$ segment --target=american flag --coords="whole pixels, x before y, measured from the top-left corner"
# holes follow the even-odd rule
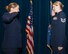
[[[29,54],[34,54],[34,38],[33,40],[34,36],[33,25],[33,14],[32,7],[32,3],[31,5],[30,12],[29,13],[27,21],[26,28],[27,36],[26,34],[27,39],[27,43],[26,46],[28,53]]]

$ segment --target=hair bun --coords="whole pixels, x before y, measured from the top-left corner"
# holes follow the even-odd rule
[[[10,7],[6,6],[6,10],[9,10],[9,8]]]

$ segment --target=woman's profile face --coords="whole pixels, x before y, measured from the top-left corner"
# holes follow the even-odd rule
[[[58,5],[53,5],[53,9],[55,12],[59,12],[57,11],[60,10],[60,5],[56,4]]]

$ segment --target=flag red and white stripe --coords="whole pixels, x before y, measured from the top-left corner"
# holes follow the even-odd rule
[[[29,14],[27,21],[26,28],[27,36],[26,34],[27,39],[27,43],[26,47],[28,52],[28,54],[34,54],[34,42],[33,38],[34,38],[33,26],[31,20],[31,16]]]

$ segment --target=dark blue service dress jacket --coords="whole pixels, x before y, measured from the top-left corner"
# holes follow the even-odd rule
[[[53,15],[51,26],[52,24],[51,28],[52,26],[51,32],[51,36],[52,34],[51,39],[51,46],[56,47],[60,46],[58,47],[64,47],[65,45],[66,39],[65,30],[66,20],[66,16],[64,12],[62,11],[58,13],[54,16]]]
[[[21,48],[22,46],[22,38],[21,29],[21,25],[19,19],[19,13],[14,12],[16,13],[11,13],[7,12],[3,14],[5,15],[2,16],[3,20],[4,30],[4,36],[2,44],[2,48]]]

